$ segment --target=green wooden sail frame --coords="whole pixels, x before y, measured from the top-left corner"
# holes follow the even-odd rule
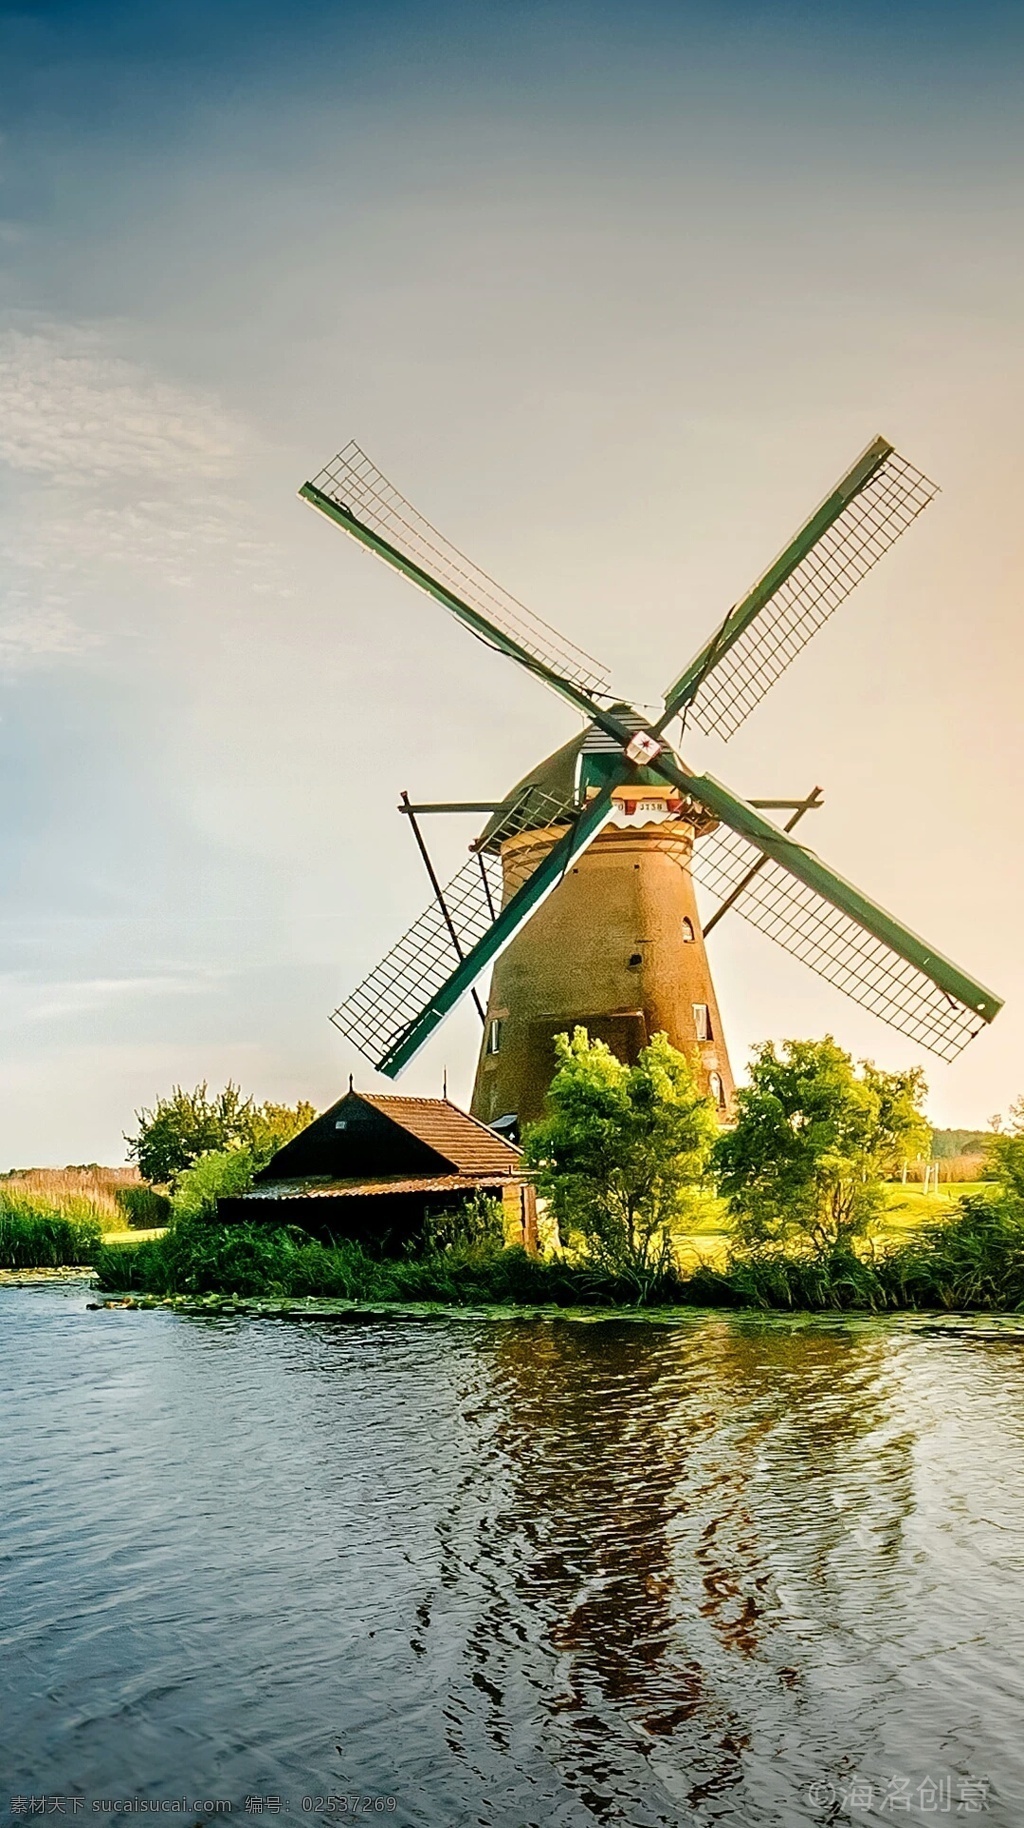
[[[938,492],[935,484],[898,454],[887,440],[879,436],[869,445],[745,597],[731,609],[722,624],[665,693],[665,710],[656,727],[662,730],[679,714],[705,731],[728,739],[816,632]]]
[[[299,491],[305,500],[441,603],[479,637],[542,679],[617,743],[623,760],[585,804],[518,805],[389,953],[337,1009],[331,1019],[386,1075],[395,1076],[518,933],[612,816],[614,789],[651,772],[719,823],[694,849],[693,874],[699,883],[730,896],[739,914],[846,994],[944,1059],[952,1059],[1000,1010],[1002,1001],[713,776],[693,773],[664,741],[663,730],[678,715],[728,737],[826,619],[933,498],[937,488],[882,437],[874,440],[666,693],[664,712],[651,728],[621,701],[605,704],[605,670],[511,597],[439,535],[353,444]],[[536,867],[511,889],[499,861],[506,838],[538,825],[550,828],[551,842]]]

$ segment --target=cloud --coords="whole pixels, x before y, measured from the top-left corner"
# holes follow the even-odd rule
[[[106,565],[159,572],[161,582],[176,587],[191,587],[204,566],[251,575],[255,588],[274,576],[279,553],[276,545],[258,537],[245,510],[221,495],[178,493],[109,502],[76,498],[70,510],[56,504],[52,511],[22,520],[17,529],[0,538],[0,558],[22,572],[34,575],[37,596],[44,577],[51,589],[58,582],[67,590]]]
[[[0,671],[11,672],[30,664],[81,653],[94,643],[90,635],[57,607],[16,610],[9,602],[0,612]]]
[[[237,478],[255,440],[212,394],[162,379],[138,363],[126,361],[111,347],[118,325],[32,323],[0,330],[0,463],[11,475],[10,508],[0,529],[0,674],[78,656],[108,639],[112,624],[140,603],[152,620],[162,590],[217,592],[239,583],[247,595],[290,597],[291,591],[279,549],[267,540],[242,486],[229,496],[222,485]]]
[[[40,982],[22,974],[9,974],[0,980],[0,998],[11,1023],[41,1022],[110,1008],[129,999],[169,995],[188,995],[207,990],[212,974],[208,972],[131,976],[127,977],[101,977]]]
[[[106,351],[99,330],[83,325],[50,325],[0,332],[0,460],[16,471],[62,483],[86,484],[114,477],[223,477],[231,471],[241,443],[241,429],[219,405],[200,392],[169,383]]]

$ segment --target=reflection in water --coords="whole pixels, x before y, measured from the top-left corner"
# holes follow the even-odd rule
[[[511,1474],[505,1506],[488,1543],[489,1566],[504,1573],[469,1642],[471,1682],[488,1666],[490,1693],[500,1693],[502,1621],[509,1613],[532,1617],[534,1636],[557,1656],[558,1678],[544,1699],[564,1765],[597,1820],[620,1820],[620,1783],[643,1754],[691,1809],[741,1783],[750,1744],[749,1718],[735,1702],[737,1659],[746,1663],[742,1692],[793,1690],[801,1681],[792,1639],[777,1630],[780,1547],[799,1516],[802,1566],[823,1568],[852,1528],[834,1496],[856,1446],[880,1421],[881,1340],[851,1350],[842,1338],[745,1335],[730,1322],[709,1322],[698,1331],[641,1330],[629,1324],[506,1330],[494,1344],[496,1387],[506,1407],[493,1439]],[[909,1500],[908,1443],[895,1437],[886,1446],[884,1471],[892,1541]],[[829,1495],[824,1507],[813,1500],[815,1482]],[[657,1809],[633,1819],[671,1820]]]
[[[12,1788],[97,1796],[222,1796],[281,1794],[294,1818],[327,1819],[304,1794],[397,1795],[395,1820],[412,1828],[526,1828],[526,1824],[778,1824],[873,1819],[889,1779],[948,1781],[984,1780],[990,1823],[1024,1821],[1024,1776],[1018,1730],[1024,1690],[1024,1346],[1013,1340],[918,1338],[881,1325],[798,1326],[715,1316],[668,1329],[619,1321],[291,1327],[273,1322],[190,1322],[159,1314],[87,1314],[83,1298],[0,1294],[5,1360],[17,1396],[0,1449],[10,1551],[3,1565],[0,1726]]]

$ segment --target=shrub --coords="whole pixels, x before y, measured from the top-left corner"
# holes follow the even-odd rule
[[[1017,1100],[1010,1108],[1009,1127],[994,1134],[987,1145],[983,1178],[997,1181],[1017,1202],[1024,1202],[1024,1098]]]
[[[211,1219],[216,1215],[217,1198],[243,1193],[250,1186],[257,1166],[252,1153],[246,1149],[229,1149],[208,1152],[178,1175],[170,1203],[172,1222]]]
[[[115,1189],[115,1201],[129,1228],[143,1230],[154,1229],[168,1224],[171,1213],[171,1200],[166,1194],[144,1183],[138,1182],[121,1186]]]
[[[424,1229],[427,1252],[469,1247],[499,1250],[504,1246],[504,1221],[503,1206],[500,1199],[477,1192],[461,1205],[453,1209],[428,1212]]]

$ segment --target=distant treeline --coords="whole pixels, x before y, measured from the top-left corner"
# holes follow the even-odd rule
[[[941,1160],[964,1155],[983,1155],[994,1134],[991,1130],[982,1131],[950,1128],[932,1130],[932,1158]]]

